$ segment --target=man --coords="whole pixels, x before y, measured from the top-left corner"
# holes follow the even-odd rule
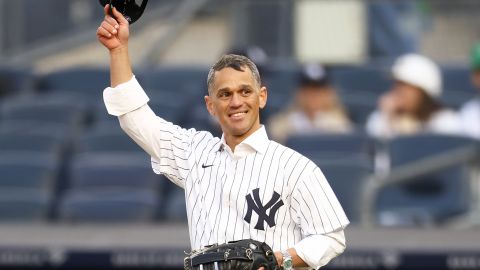
[[[477,96],[463,105],[460,111],[460,115],[463,127],[464,133],[468,136],[473,138],[480,139],[480,92],[477,91]],[[480,91],[480,43],[477,43],[474,47],[472,51],[471,58],[471,66],[472,70],[471,79],[474,86]]]
[[[298,76],[299,85],[296,94],[295,103],[288,108],[276,115],[270,120],[268,125],[270,133],[275,140],[282,142],[286,141],[289,136],[295,134],[328,133],[347,133],[351,131],[353,127],[344,109],[334,88],[329,82],[326,72],[323,66],[315,64],[309,64],[304,67]]]
[[[224,56],[211,69],[208,78],[208,94],[205,98],[208,111],[218,120],[223,132],[222,138],[215,138],[209,132],[183,129],[156,116],[147,104],[149,99],[132,74],[128,53],[128,42],[129,32],[128,23],[117,10],[112,11],[116,19],[109,16],[105,6],[105,19],[97,31],[98,40],[110,51],[111,87],[104,90],[104,100],[109,113],[118,116],[122,129],[150,155],[153,169],[156,173],[163,174],[185,190],[191,247],[195,250],[211,244],[249,238],[264,242],[271,246],[280,265],[286,260],[292,260],[295,268],[309,266],[317,269],[345,250],[345,240],[343,230],[349,222],[321,170],[310,161],[296,152],[268,139],[264,128],[259,121],[259,109],[266,105],[267,89],[261,86],[257,68],[248,58],[235,55]]]
[[[379,110],[372,113],[367,122],[366,128],[368,133],[373,136],[383,138],[391,138],[400,135],[407,135],[423,132],[447,134],[460,134],[461,128],[458,116],[455,112],[443,107],[439,101],[442,91],[442,83],[440,71],[437,65],[429,59],[423,56],[415,54],[407,54],[398,58],[395,62],[392,68],[392,75],[395,82],[391,90],[382,96],[379,102]]]

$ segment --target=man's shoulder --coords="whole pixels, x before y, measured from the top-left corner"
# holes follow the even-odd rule
[[[218,137],[213,135],[211,132],[203,130],[197,130],[193,128],[192,127],[189,131],[192,137],[192,144],[195,145],[205,144],[206,145],[220,145],[221,141],[222,140]]]
[[[310,163],[316,167],[315,163],[301,153],[289,147],[275,141],[271,140],[271,141],[277,149],[278,153],[281,153],[279,157],[279,161],[281,166],[284,165],[284,166],[289,165],[292,163],[296,163],[305,165]]]

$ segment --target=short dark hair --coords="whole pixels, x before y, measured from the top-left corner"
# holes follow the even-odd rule
[[[208,92],[211,93],[211,89],[215,78],[215,72],[221,70],[225,68],[232,68],[238,71],[242,71],[243,73],[245,67],[249,68],[253,75],[255,81],[260,88],[261,84],[261,80],[259,72],[257,67],[248,57],[240,55],[232,54],[228,54],[222,56],[210,69],[207,80]]]

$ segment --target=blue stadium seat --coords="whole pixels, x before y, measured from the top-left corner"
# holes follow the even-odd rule
[[[347,216],[352,223],[359,223],[361,216],[362,191],[368,178],[373,172],[371,167],[356,163],[325,163],[327,164],[320,165],[320,167],[325,176],[340,202]]]
[[[443,103],[450,107],[458,108],[462,105],[467,101],[473,98],[477,94],[477,89],[473,85],[471,81],[471,72],[469,68],[465,66],[460,67],[450,66],[442,66],[443,84],[443,93],[441,99]]]
[[[339,89],[339,91],[350,93],[361,92],[359,93],[369,92],[378,96],[382,93],[390,89],[392,85],[392,82],[388,74],[388,68],[384,68],[372,65],[364,65],[366,66],[352,67],[339,67],[331,70],[331,74],[333,82]]]
[[[150,222],[155,220],[156,210],[159,205],[159,194],[151,190],[127,189],[105,189],[103,190],[69,190],[61,199],[58,211],[59,218],[61,221],[73,223],[115,223],[119,222],[126,223],[133,223]]]
[[[0,156],[0,189],[11,188],[21,188],[34,189],[54,192],[55,186],[55,182],[58,175],[59,163],[57,158],[47,154],[32,152],[27,152],[19,153],[13,152],[8,154],[1,151]]]
[[[372,159],[372,143],[368,137],[363,133],[357,132],[358,133],[344,134],[320,134],[294,135],[287,139],[286,145],[316,162],[321,167],[326,164],[331,163],[359,163],[366,166],[371,166],[373,162]]]
[[[0,134],[9,134],[13,135],[18,134],[37,136],[37,135],[47,137],[60,143],[67,143],[71,140],[73,135],[70,131],[68,126],[66,125],[54,123],[45,123],[34,121],[28,120],[22,121],[24,120],[18,121],[11,120],[7,121],[0,122]]]
[[[207,131],[211,132],[215,136],[221,136],[222,132],[218,123],[216,119],[210,115],[205,106],[206,104],[198,103],[191,106],[189,110],[189,117],[181,123],[183,128],[194,128],[200,131]]]
[[[466,166],[455,166],[411,181],[407,183],[389,185],[380,190],[377,199],[377,209],[381,224],[390,225],[404,225],[427,224],[444,221],[450,217],[468,210],[470,198],[469,185],[469,176]],[[473,140],[462,137],[423,134],[414,136],[400,137],[388,143],[392,168],[406,164],[412,164],[420,159],[461,147],[475,147]]]
[[[200,94],[207,93],[207,77],[209,69],[208,67],[184,66],[163,66],[154,70],[148,70],[140,71],[139,76],[139,80],[145,89],[161,89],[167,91],[171,91],[174,93],[184,93],[197,94],[198,89],[204,89]]]
[[[52,201],[51,193],[38,189],[2,188],[0,191],[0,222],[38,222],[45,221],[48,219]]]
[[[12,133],[5,133],[7,134],[0,133],[0,153],[10,152],[27,151],[49,153],[53,155],[58,156],[62,152],[63,148],[61,142],[51,136],[38,134]]]
[[[363,127],[365,124],[370,114],[376,109],[377,105],[378,96],[376,94],[368,92],[364,92],[360,93],[359,92],[355,93],[342,93],[341,100],[346,109],[349,116],[353,123]]]
[[[70,172],[70,187],[76,189],[88,189],[111,188],[118,187],[136,189],[146,189],[157,190],[161,185],[157,176],[151,168],[149,157],[146,155],[126,154],[122,155],[116,154],[85,154],[76,156],[72,161],[72,166]]]
[[[38,97],[25,99],[10,99],[3,102],[1,106],[1,117],[4,122],[29,121],[33,121],[43,123],[62,124],[73,128],[81,125],[85,119],[85,108],[82,104],[71,99],[60,98],[53,96],[42,96]]]
[[[281,95],[287,95],[292,97],[296,90],[298,86],[299,66],[294,66],[275,67],[277,68],[271,67],[266,70],[261,74],[262,78],[262,82],[267,88],[269,96],[274,96],[278,93]]]
[[[71,69],[66,69],[43,75],[39,78],[37,87],[41,90],[52,90],[59,91],[83,93],[88,95],[93,94],[97,96],[101,99],[103,89],[109,86],[110,82],[109,72],[108,69],[94,68],[73,68]]]
[[[79,138],[76,146],[76,150],[81,153],[85,152],[92,153],[141,153],[143,152],[142,148],[135,143],[130,137],[121,130],[118,121],[113,121],[109,122],[103,122],[99,123],[92,129],[87,132]]]
[[[164,198],[164,206],[160,209],[160,216],[167,221],[186,221],[187,219],[185,193],[184,189],[181,188],[170,182],[169,181],[167,191],[168,189],[168,194]]]
[[[0,97],[19,95],[27,94],[31,92],[34,88],[34,77],[30,70],[26,69],[7,67],[0,67]]]

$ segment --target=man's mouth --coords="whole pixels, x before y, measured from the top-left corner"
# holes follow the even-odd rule
[[[249,111],[244,111],[242,112],[237,112],[229,114],[228,116],[233,119],[240,119],[244,117],[247,113]]]

